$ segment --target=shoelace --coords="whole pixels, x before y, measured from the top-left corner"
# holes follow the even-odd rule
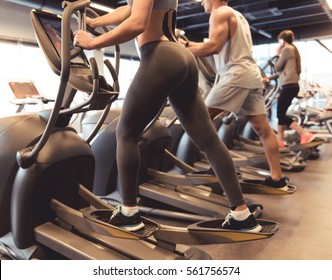
[[[115,209],[112,214],[110,220],[114,218],[116,216],[121,212],[121,206],[116,206]]]
[[[229,214],[228,212],[228,214],[225,218],[223,223],[221,224],[223,225],[227,224],[230,225],[230,221],[232,217],[230,212]]]

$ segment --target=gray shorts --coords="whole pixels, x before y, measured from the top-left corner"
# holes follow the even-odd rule
[[[251,89],[236,87],[229,86],[224,84],[220,84],[216,83],[213,87],[208,95],[205,100],[207,107],[219,109],[225,111],[232,112],[238,115],[251,116],[266,114],[266,110],[265,103],[263,95],[263,89]]]

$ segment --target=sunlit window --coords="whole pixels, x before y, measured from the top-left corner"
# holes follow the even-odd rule
[[[39,93],[43,96],[50,99],[54,99],[57,93],[59,84],[59,77],[51,70],[41,49],[36,46],[31,46],[20,43],[12,43],[0,42],[0,59],[1,63],[0,72],[0,116],[17,113],[18,105],[13,103],[14,95],[8,83],[11,82],[22,82],[29,81],[33,82]],[[120,98],[123,98],[137,70],[139,62],[133,59],[121,59],[120,66],[120,73],[119,77],[120,85]],[[35,105],[31,104],[27,104],[23,109],[21,108],[22,111],[37,111],[51,107],[52,103],[42,106],[40,103]],[[106,70],[105,71],[106,79],[110,77]],[[109,58],[113,64],[113,58]],[[117,102],[117,104],[121,104],[121,102]]]
[[[328,49],[332,50],[332,39],[320,40],[327,48],[326,50],[322,45],[315,41],[295,41],[294,44],[298,49],[300,53],[302,62],[302,68],[301,79],[304,80],[309,81],[313,83],[317,83],[324,87],[332,88],[332,70],[330,66],[332,62],[332,53],[328,51]],[[260,66],[264,65],[268,60],[273,57],[278,46],[277,42],[271,44],[261,45],[253,47],[253,51],[254,57],[258,64]]]
[[[59,77],[52,72],[43,53],[38,47],[27,45],[20,43],[12,43],[0,42],[0,59],[1,63],[0,72],[0,115],[16,113],[17,105],[12,104],[13,93],[8,85],[9,81],[33,81],[40,94],[47,98],[55,98],[58,89],[59,81]],[[332,48],[332,40],[321,40],[322,44],[326,46],[327,49],[315,41],[294,42],[299,49],[302,61],[302,69],[301,80],[318,84],[323,87],[328,89],[332,88],[332,71],[330,65],[332,65],[332,54],[327,50]],[[120,99],[124,98],[128,88],[139,66],[139,61],[136,59],[121,59],[119,81],[120,79]],[[272,44],[259,45],[253,47],[254,58],[259,66],[264,66],[268,60],[274,56],[278,43],[270,43]],[[40,106],[26,106],[25,110],[41,110]],[[110,78],[106,68],[104,72],[107,79]],[[107,57],[113,64],[114,60],[112,57]],[[122,102],[117,102],[120,106]]]

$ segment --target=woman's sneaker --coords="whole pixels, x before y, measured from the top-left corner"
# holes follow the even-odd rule
[[[262,227],[257,221],[255,217],[251,214],[246,219],[241,221],[237,220],[232,217],[231,213],[229,213],[226,217],[224,221],[221,226],[222,229],[233,230],[235,230],[247,232],[257,232],[261,231]]]
[[[309,143],[314,139],[315,135],[313,133],[307,132],[308,133],[301,134],[300,137],[300,144],[305,144]]]
[[[139,212],[135,213],[135,214],[130,216],[124,215],[121,211],[121,206],[117,206],[113,212],[112,215],[109,220],[108,223],[112,225],[120,228],[130,232],[139,230],[143,228],[144,228],[144,224],[141,219]]]
[[[286,148],[285,142],[283,140],[279,140],[278,142],[279,148]]]
[[[280,178],[281,179],[277,181],[272,179],[273,178],[269,177],[268,178],[264,180],[261,184],[265,186],[266,186],[279,189],[284,191],[288,191],[289,188],[287,183],[288,179],[289,178],[284,177]]]

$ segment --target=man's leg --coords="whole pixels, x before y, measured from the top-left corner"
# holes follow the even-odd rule
[[[272,180],[278,180],[282,177],[281,170],[280,161],[280,157],[277,138],[275,133],[272,129],[269,123],[266,115],[258,115],[254,116],[248,116],[250,122],[252,127],[260,138],[262,142],[263,146],[270,170]]]

